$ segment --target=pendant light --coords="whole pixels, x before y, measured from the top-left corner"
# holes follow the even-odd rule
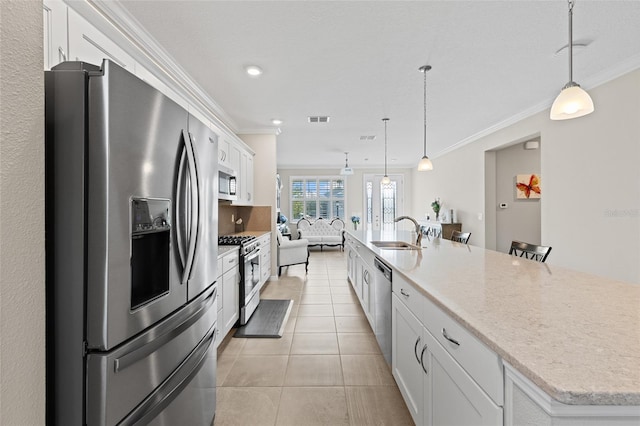
[[[418,69],[424,74],[424,152],[423,156],[418,165],[418,171],[428,171],[433,170],[433,165],[429,157],[428,159],[426,145],[427,147],[427,122],[426,117],[427,113],[426,106],[426,74],[432,67],[429,65],[424,65]]]
[[[387,170],[387,123],[389,120],[389,118],[383,118],[382,121],[384,122],[385,130],[385,153],[384,168],[385,166],[384,172],[384,176],[381,181],[381,183],[386,185],[390,183],[390,178],[388,177]]]
[[[341,175],[353,175],[354,173],[353,169],[348,166],[348,152],[345,152],[345,166],[340,172]]]
[[[569,14],[569,42],[568,46],[569,64],[569,80],[555,100],[551,108],[550,115],[550,120],[563,120],[577,118],[592,113],[594,109],[593,101],[587,92],[582,89],[578,84],[573,81],[573,75],[572,56],[573,48],[572,25],[573,9],[575,2],[574,0],[568,0]]]

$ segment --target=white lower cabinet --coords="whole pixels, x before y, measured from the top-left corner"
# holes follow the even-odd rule
[[[467,425],[472,426],[501,425],[503,421],[502,407],[498,406],[442,345],[436,339],[423,324],[399,298],[395,293],[392,297],[392,372],[414,421],[418,425]]]
[[[271,275],[271,234],[265,234],[259,238],[260,246],[260,287],[264,286],[264,285],[269,279]]]
[[[496,405],[488,396],[454,359],[435,339],[428,330],[424,329],[424,339],[425,345],[422,350],[421,360],[425,370],[425,394],[424,403],[425,407],[424,420],[424,425],[467,425],[471,426],[498,425],[502,424],[502,408]]]
[[[234,268],[223,274],[222,283],[223,290],[222,294],[223,306],[223,328],[224,334],[228,333],[239,318],[239,276],[237,268]]]
[[[392,372],[400,391],[416,425],[424,425],[424,412],[425,406],[424,401],[425,377],[420,360],[420,352],[422,345],[423,326],[420,322],[398,298],[394,293],[392,297]]]
[[[239,281],[240,277],[239,264],[239,254],[238,250],[233,250],[218,259],[218,313],[217,320],[219,331],[215,343],[218,346],[235,324],[239,317]]]

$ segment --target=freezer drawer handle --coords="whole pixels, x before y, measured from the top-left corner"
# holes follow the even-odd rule
[[[118,424],[121,425],[140,425],[147,424],[152,420],[170,404],[192,380],[198,373],[201,368],[204,364],[208,351],[213,341],[217,331],[215,323],[210,329],[205,337],[191,353],[162,384],[133,411]]]
[[[155,352],[161,347],[166,344],[179,335],[197,321],[205,314],[207,310],[214,302],[217,295],[217,286],[213,292],[192,315],[175,328],[133,351],[121,357],[114,360],[114,369],[116,373],[121,371],[140,360]]]

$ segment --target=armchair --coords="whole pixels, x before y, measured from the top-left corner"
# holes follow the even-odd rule
[[[305,263],[305,271],[308,272],[308,261],[309,257],[308,240],[304,239],[291,240],[284,238],[280,231],[277,229],[278,257],[278,276],[281,275],[282,266],[287,266]]]

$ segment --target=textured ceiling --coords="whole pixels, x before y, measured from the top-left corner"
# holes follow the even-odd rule
[[[568,79],[567,51],[554,53],[568,42],[567,2],[561,0],[545,1],[473,1],[124,1],[120,2],[164,49],[211,95],[231,119],[230,126],[240,133],[273,127],[271,118],[283,119],[278,138],[278,167],[341,167],[348,150],[350,167],[381,167],[384,157],[384,127],[381,119],[388,116],[388,153],[390,166],[415,166],[423,151],[423,75],[417,69],[426,63],[434,67],[427,75],[427,100],[428,154],[432,157],[486,129],[521,113],[550,107],[551,102]],[[640,1],[577,1],[574,10],[574,42],[588,42],[588,48],[574,53],[574,80],[588,88],[618,70],[640,65]],[[256,64],[265,69],[261,78],[249,78],[244,72],[245,65]],[[329,124],[308,124],[308,115],[329,115]],[[360,142],[361,135],[377,135],[374,141]]]

